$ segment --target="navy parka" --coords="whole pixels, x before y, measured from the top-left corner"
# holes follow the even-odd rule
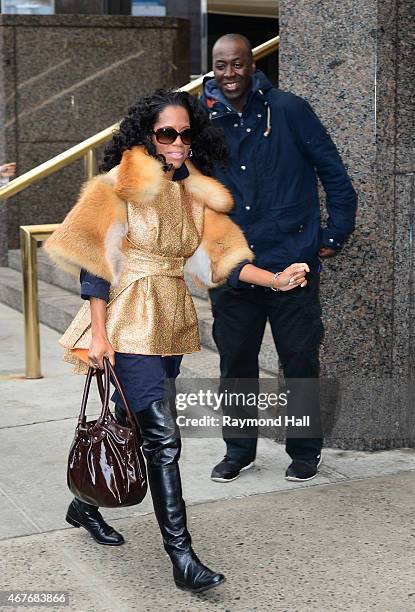
[[[291,93],[274,88],[262,72],[257,70],[252,77],[252,87],[242,114],[237,113],[223,95],[214,79],[206,79],[202,101],[209,112],[214,125],[223,129],[230,149],[230,163],[226,169],[216,167],[214,176],[230,189],[236,204],[230,215],[243,231],[256,257],[255,265],[273,271],[279,271],[295,262],[307,262],[314,268],[318,265],[317,252],[322,245],[339,250],[347,237],[354,229],[357,204],[357,197],[335,145],[324,127],[307,101]],[[325,189],[328,215],[327,227],[321,228],[317,176]]]

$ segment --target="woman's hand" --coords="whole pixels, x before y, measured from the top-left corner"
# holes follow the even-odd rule
[[[103,357],[108,357],[110,362],[114,367],[115,363],[115,353],[113,348],[111,344],[106,336],[102,335],[93,334],[91,343],[89,348],[88,357],[89,361],[89,365],[94,368],[104,369]]]
[[[307,284],[305,274],[310,271],[309,266],[305,263],[296,263],[291,265],[278,275],[273,282],[273,286],[281,291],[288,291],[299,286],[304,288]]]
[[[103,299],[91,297],[90,300],[92,341],[88,353],[89,365],[94,368],[104,369],[103,357],[105,356],[109,358],[111,364],[114,366],[115,362],[114,350],[107,337],[105,319],[106,321],[106,303]]]
[[[283,291],[288,291],[299,286],[304,287],[308,284],[304,274],[311,271],[306,263],[296,263],[291,265],[278,275],[266,270],[259,268],[253,264],[247,263],[241,269],[239,273],[239,280],[248,283],[270,288],[269,287]]]

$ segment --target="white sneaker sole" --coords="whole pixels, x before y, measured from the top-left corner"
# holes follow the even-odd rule
[[[318,474],[318,469],[322,463],[322,457],[321,455],[318,463],[317,466],[317,473],[312,476],[308,478],[298,478],[291,476],[287,476],[284,478],[288,481],[297,482],[304,482],[309,481],[315,478]]]
[[[219,477],[215,477],[211,476],[211,480],[215,482],[219,482],[224,483],[231,482],[235,480],[240,477],[241,472],[248,470],[254,467],[254,462],[250,462],[247,466],[242,467],[238,475],[233,478],[229,479],[227,479]]]

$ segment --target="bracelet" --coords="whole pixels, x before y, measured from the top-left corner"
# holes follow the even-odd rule
[[[273,277],[270,284],[270,289],[276,292],[281,291],[280,289],[274,286],[274,283],[276,279],[282,272],[276,272],[273,276]]]

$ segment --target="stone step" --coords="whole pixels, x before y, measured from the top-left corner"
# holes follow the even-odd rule
[[[64,289],[79,296],[79,280],[70,274],[58,268],[42,250],[43,249],[38,248],[37,258],[38,260],[38,280]],[[21,272],[21,262],[20,249],[9,250],[8,255],[8,262],[11,269]]]
[[[41,277],[38,282],[39,292],[39,316],[41,322],[60,332],[65,330],[82,303],[79,293],[79,283],[75,279],[75,284],[71,285],[72,277],[68,274],[63,273],[47,261],[45,254],[39,252],[39,271],[42,270]],[[19,255],[11,254],[11,261],[14,268],[0,268],[0,301],[18,310],[22,311],[22,281],[21,274],[17,269],[19,265]],[[199,322],[201,340],[202,346],[216,352],[216,347],[212,337],[212,316],[209,302],[203,298],[193,296]],[[270,329],[267,325],[259,360],[260,368],[271,373],[277,373],[277,357]],[[67,287],[61,287],[64,283],[68,283]],[[59,281],[59,286],[52,281]],[[43,279],[50,278],[49,282]]]
[[[40,322],[57,331],[62,332],[66,329],[83,302],[80,297],[55,285],[39,280],[38,285],[39,307],[39,316]],[[18,311],[22,312],[22,279],[20,273],[10,268],[0,267],[0,301]]]

